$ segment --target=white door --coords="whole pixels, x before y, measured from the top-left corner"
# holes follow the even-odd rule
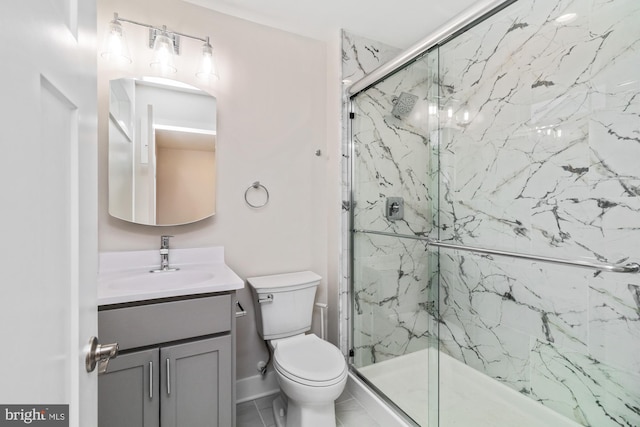
[[[96,0],[2,0],[0,4],[0,27],[4,36],[0,48],[0,277],[1,283],[0,306],[0,404],[44,405],[70,404],[68,425],[90,427],[97,425],[97,372],[87,373],[84,367],[84,351],[90,336],[96,334],[97,228],[96,31]]]

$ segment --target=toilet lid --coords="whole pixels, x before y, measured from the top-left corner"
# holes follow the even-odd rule
[[[311,382],[328,382],[344,376],[346,371],[346,362],[338,348],[312,334],[308,334],[283,340],[277,344],[274,355],[274,362],[283,374],[290,377]]]

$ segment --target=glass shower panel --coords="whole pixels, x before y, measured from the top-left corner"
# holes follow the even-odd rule
[[[614,331],[607,323],[593,322],[590,326],[589,317],[610,318],[614,312],[624,316],[633,316],[634,309],[623,301],[609,298],[612,293],[625,294],[626,280],[616,279],[584,269],[498,257],[487,262],[486,256],[446,249],[439,256],[462,268],[441,270],[441,280],[452,303],[443,308],[442,315],[446,321],[441,325],[440,340],[445,353],[441,359],[440,411],[441,427],[468,425],[482,427],[539,426],[570,427],[580,425],[597,426],[638,425],[638,375],[625,368],[623,363],[600,362],[602,356],[587,350],[589,340],[599,344],[616,337],[607,337],[606,331]],[[547,318],[541,328],[541,317]],[[464,406],[465,411],[452,410]]]
[[[612,263],[639,260],[640,220],[640,74],[640,3],[635,0],[604,1],[520,0],[442,45],[439,50],[440,116],[440,239],[452,243],[554,257]],[[549,408],[562,419],[547,425],[622,426],[640,425],[640,286],[639,275],[619,275],[469,253],[440,250],[440,348],[454,367],[461,362],[483,378],[490,378],[517,392],[508,405],[516,405],[522,395],[547,407],[538,412],[544,415]],[[491,413],[475,418],[478,427]],[[478,404],[479,398],[468,396],[468,404]],[[441,426],[454,425],[441,416]],[[503,426],[496,420],[485,425]]]
[[[437,54],[432,51],[381,82],[360,93],[352,99],[353,119],[351,123],[352,135],[352,225],[355,231],[352,236],[352,322],[351,345],[353,352],[352,365],[364,379],[421,426],[437,427],[437,405],[429,406],[429,396],[437,396],[437,356],[433,351],[437,346],[437,291],[437,263],[430,267],[434,259],[427,251],[424,242],[402,236],[427,236],[437,232],[437,158],[432,155],[437,149]],[[394,202],[398,204],[395,212],[390,212]]]
[[[433,359],[433,349],[437,349],[437,339],[434,321],[436,304],[430,291],[438,277],[436,271],[429,267],[430,258],[423,241],[365,233],[355,233],[354,240],[353,344],[354,354],[353,365],[364,378],[421,426],[438,426],[429,422],[429,416],[435,417],[437,406],[430,414],[429,391],[437,397],[437,357]]]
[[[404,68],[354,97],[352,103],[355,116],[352,122],[353,166],[352,190],[353,194],[353,225],[355,229],[382,231],[401,234],[427,235],[433,231],[437,217],[437,174],[432,163],[435,159],[431,154],[437,141],[437,87],[435,77],[437,70],[437,54],[430,53],[411,63]],[[403,215],[401,219],[389,220],[386,215],[387,200],[390,196],[403,199]]]

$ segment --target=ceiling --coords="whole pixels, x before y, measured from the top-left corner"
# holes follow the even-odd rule
[[[219,12],[319,40],[328,40],[336,35],[340,29],[399,48],[404,49],[419,41],[468,7],[477,2],[476,0],[305,0],[184,0]]]

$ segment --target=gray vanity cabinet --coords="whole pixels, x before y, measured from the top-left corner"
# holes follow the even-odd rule
[[[180,427],[184,426],[195,427],[232,426],[231,401],[231,362],[231,340],[228,335],[214,338],[160,348],[160,359],[163,366],[163,372],[161,398],[161,427]]]
[[[99,427],[117,426],[122,427],[157,427],[159,423],[159,405],[160,401],[158,397],[159,371],[159,353],[157,349],[152,349],[121,355],[110,361],[107,372],[99,376],[98,391],[100,397],[98,409]]]
[[[235,423],[235,309],[235,293],[164,301],[158,303],[127,306],[103,307],[98,312],[99,334],[104,342],[119,342],[121,353],[110,361],[106,372],[98,376],[98,427],[232,427]]]

